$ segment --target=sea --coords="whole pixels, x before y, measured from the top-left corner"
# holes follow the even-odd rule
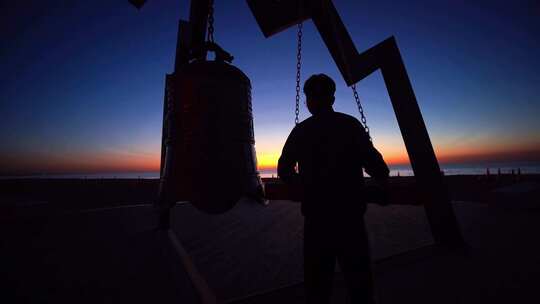
[[[522,174],[540,174],[540,162],[499,162],[497,163],[445,164],[441,164],[441,170],[446,175],[485,175],[489,171],[490,174],[512,174],[512,172],[518,175],[518,171]],[[151,171],[149,172],[110,172],[88,173],[39,174],[25,175],[12,175],[0,176],[0,179],[29,178],[68,179],[159,179],[159,171]],[[390,165],[390,176],[414,176],[414,173],[410,165]],[[277,177],[277,171],[269,169],[260,170],[261,177]],[[226,176],[226,172],[216,172],[217,176],[221,175]]]

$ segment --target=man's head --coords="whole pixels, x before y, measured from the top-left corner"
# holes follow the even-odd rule
[[[335,82],[328,76],[324,74],[314,74],[305,81],[303,90],[306,97],[306,103],[307,107],[311,114],[316,115],[322,112],[333,109],[331,108],[335,100],[334,94],[336,89]]]

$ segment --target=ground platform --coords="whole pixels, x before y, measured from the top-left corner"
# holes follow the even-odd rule
[[[212,216],[201,213],[188,204],[179,204],[174,208],[171,234],[152,230],[155,224],[151,205],[144,204],[68,212],[50,211],[40,205],[28,205],[26,212],[17,212],[17,217],[3,218],[1,233],[1,247],[2,291],[0,298],[1,303],[201,303],[201,290],[194,281],[193,270],[204,283],[205,300],[214,299],[219,303],[303,303],[302,266],[302,220],[298,204],[288,201],[272,201],[267,208],[246,200],[224,215]],[[461,229],[469,247],[467,251],[445,251],[434,247],[423,209],[419,206],[369,206],[366,219],[371,242],[377,292],[380,303],[540,303],[540,297],[536,290],[540,280],[540,246],[536,240],[540,227],[540,209],[528,204],[525,209],[510,201],[511,207],[465,202],[453,202]],[[334,288],[334,303],[348,303],[342,276],[337,270]],[[178,245],[188,255],[188,261],[179,252]]]

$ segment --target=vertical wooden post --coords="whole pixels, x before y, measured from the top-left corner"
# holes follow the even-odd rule
[[[191,32],[188,51],[193,53],[194,57],[199,57],[205,54],[203,50],[204,45],[206,38],[206,33],[208,18],[209,8],[211,0],[191,0],[190,5],[190,18],[189,22],[191,26]]]
[[[157,207],[159,219],[158,227],[162,229],[168,229],[170,224],[170,207],[174,202],[168,201],[171,200],[174,185],[170,184],[170,176],[174,155],[169,155],[173,149],[167,149],[167,147],[172,148],[170,141],[171,137],[176,137],[179,133],[176,129],[180,119],[174,109],[179,108],[180,101],[175,98],[174,92],[169,96],[177,72],[185,65],[189,63],[190,57],[200,57],[203,51],[206,36],[207,18],[209,10],[210,0],[192,0],[190,7],[190,21],[179,20],[175,61],[173,73],[166,75],[165,94],[164,98],[160,171],[160,182],[157,203],[154,205]],[[182,139],[175,138],[176,143]]]

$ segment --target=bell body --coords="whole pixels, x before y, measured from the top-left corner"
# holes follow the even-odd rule
[[[244,196],[257,196],[262,190],[262,184],[257,168],[254,140],[253,120],[251,102],[251,85],[247,76],[237,68],[225,62],[200,60],[190,63],[175,74],[172,82],[174,101],[172,116],[169,125],[169,140],[167,141],[165,163],[166,186],[174,197],[174,201],[187,200],[200,210],[209,213],[222,213],[230,209]]]

